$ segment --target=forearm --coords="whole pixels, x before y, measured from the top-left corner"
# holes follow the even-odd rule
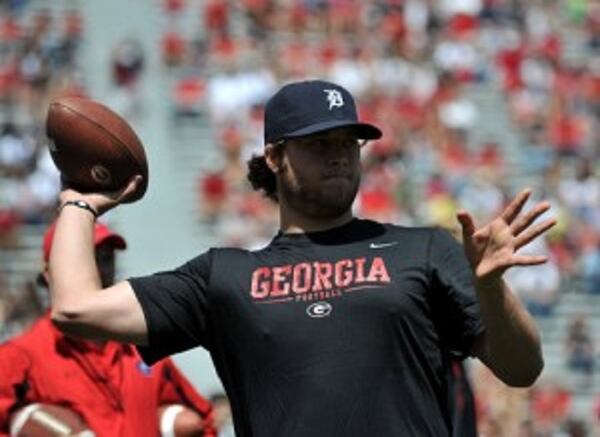
[[[87,293],[101,289],[101,284],[95,259],[93,242],[94,226],[94,216],[87,211],[79,208],[66,206],[58,217],[49,261],[50,287],[53,313],[67,316],[72,312],[76,312],[77,308],[84,302]]]
[[[490,284],[476,284],[476,291],[480,305],[483,322],[486,329],[485,340],[481,346],[478,355],[498,377],[508,385],[517,386],[529,386],[537,379],[543,367],[543,359],[539,334],[533,319],[516,296],[504,281],[501,279]]]

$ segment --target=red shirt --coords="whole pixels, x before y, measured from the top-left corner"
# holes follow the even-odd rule
[[[76,340],[65,336],[54,326],[47,315],[38,320],[28,331],[0,346],[0,436],[7,436],[10,415],[16,410],[30,403],[45,403],[59,405],[77,411],[98,437],[159,436],[157,409],[162,404],[182,404],[198,412],[207,423],[205,436],[215,436],[212,426],[212,405],[200,395],[169,359],[162,360],[151,367],[144,364],[134,347],[114,342],[108,342],[102,345],[88,341]]]

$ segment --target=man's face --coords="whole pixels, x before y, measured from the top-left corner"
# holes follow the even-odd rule
[[[347,128],[341,128],[321,133],[296,139],[285,140],[281,157],[279,177],[278,181],[281,185],[280,195],[282,204],[288,205],[295,210],[313,218],[336,218],[349,210],[357,193],[360,181],[360,148],[358,140],[352,130]]]
[[[104,288],[108,287],[113,285],[115,280],[115,249],[111,242],[105,242],[96,247],[95,251],[95,255],[100,277],[102,286]]]

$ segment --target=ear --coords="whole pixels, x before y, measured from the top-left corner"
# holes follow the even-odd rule
[[[41,284],[47,287],[50,287],[51,281],[51,277],[50,277],[48,265],[46,264],[44,267],[43,271],[40,274],[40,279],[41,281],[43,277],[43,281],[45,281],[45,285],[43,282]]]
[[[282,158],[281,147],[271,143],[265,145],[264,157],[265,155],[265,161],[267,165],[272,172],[276,174],[278,173],[281,167]]]

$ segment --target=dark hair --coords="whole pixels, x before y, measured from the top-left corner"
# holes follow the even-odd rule
[[[276,202],[278,201],[277,192],[277,183],[275,175],[267,165],[264,155],[253,155],[247,162],[248,173],[247,174],[247,178],[254,190],[263,192],[266,197]]]

